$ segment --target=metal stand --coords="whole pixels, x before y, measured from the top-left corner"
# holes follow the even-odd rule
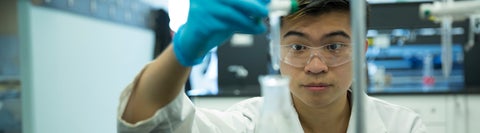
[[[364,104],[365,94],[364,96],[366,86],[365,51],[365,46],[366,38],[365,40],[366,32],[366,1],[362,0],[352,0],[350,10],[351,15],[352,33],[353,54],[352,59],[354,64],[353,69],[354,74],[353,75],[353,109],[355,121],[354,130],[355,128],[355,133],[366,133],[365,126],[365,117]]]

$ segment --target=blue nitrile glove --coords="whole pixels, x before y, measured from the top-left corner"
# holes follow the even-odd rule
[[[264,18],[268,16],[267,4],[269,0],[190,0],[190,7],[187,22],[179,28],[178,32],[174,35],[173,42],[175,55],[180,63],[184,66],[192,66],[201,63],[204,57],[212,48],[221,44],[228,39],[235,33],[255,34],[264,32],[266,30],[266,26],[261,22],[261,18]]]

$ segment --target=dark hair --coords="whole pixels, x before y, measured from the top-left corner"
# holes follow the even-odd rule
[[[288,20],[294,20],[306,15],[320,15],[325,13],[334,12],[332,11],[349,12],[350,10],[350,4],[349,0],[297,0],[298,4],[298,8],[299,10],[292,14],[286,16],[282,18],[282,21]],[[367,18],[367,28],[369,24],[369,7],[367,2],[366,12]]]

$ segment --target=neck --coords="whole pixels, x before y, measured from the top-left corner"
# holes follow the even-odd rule
[[[339,132],[346,132],[347,130],[351,111],[349,101],[346,93],[343,97],[338,100],[321,107],[313,107],[305,104],[297,99],[293,99],[294,104],[298,114],[302,127],[306,133],[313,132],[317,133],[326,132],[330,133],[334,132],[338,133]]]

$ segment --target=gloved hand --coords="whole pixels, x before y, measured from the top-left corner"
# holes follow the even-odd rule
[[[228,39],[235,33],[255,34],[265,32],[266,27],[260,20],[260,19],[268,16],[268,12],[267,5],[270,0],[190,0],[190,6],[188,18],[186,23],[180,27],[178,31],[173,37],[174,52],[179,62],[184,66],[192,66],[201,63],[205,55],[213,48],[221,44]]]

